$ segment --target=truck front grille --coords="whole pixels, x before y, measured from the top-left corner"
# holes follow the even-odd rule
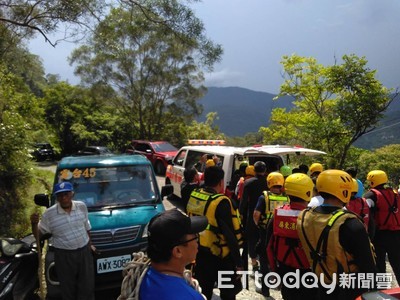
[[[111,230],[107,230],[91,231],[90,235],[91,241],[94,245],[100,245],[118,243],[134,241],[138,236],[141,225],[129,227],[115,229]]]

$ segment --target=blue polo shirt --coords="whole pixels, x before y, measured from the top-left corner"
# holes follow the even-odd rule
[[[199,293],[193,288],[182,278],[161,273],[150,267],[147,272],[143,280],[140,289],[139,300],[179,300],[184,299],[205,300],[200,293]]]

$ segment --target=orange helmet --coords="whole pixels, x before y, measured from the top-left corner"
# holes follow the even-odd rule
[[[351,192],[353,193],[357,193],[358,191],[358,183],[356,179],[352,178],[353,183]]]
[[[322,164],[318,163],[314,163],[309,167],[309,171],[311,175],[312,174],[316,172],[317,172],[321,173],[324,169]]]
[[[270,188],[274,186],[283,186],[284,182],[284,178],[282,174],[278,172],[271,172],[267,177],[267,182],[268,188]]]
[[[367,181],[368,181],[371,188],[373,188],[379,185],[384,184],[388,182],[388,178],[386,173],[384,171],[380,170],[372,170],[374,171],[370,171],[367,176]]]
[[[353,184],[352,177],[347,173],[343,171],[339,170],[330,169],[320,173],[316,181],[316,187],[319,193],[326,193],[330,194],[334,196],[344,203],[348,203],[350,200],[351,192],[353,188]]]
[[[213,159],[208,159],[206,162],[206,168],[210,167],[215,166],[215,163]]]
[[[314,186],[314,184],[310,177],[308,175],[301,173],[294,173],[296,174],[289,175],[286,179],[284,185],[286,195],[291,196],[292,196],[300,198],[305,201],[309,202],[311,199]]]
[[[245,170],[245,174],[248,176],[255,176],[255,172],[254,167],[253,165],[248,165],[250,166],[247,166]]]

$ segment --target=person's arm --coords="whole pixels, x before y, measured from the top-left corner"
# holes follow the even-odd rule
[[[377,271],[374,256],[373,249],[372,251],[370,240],[363,223],[359,219],[353,218],[351,219],[347,219],[341,227],[339,232],[340,236],[339,239],[341,244],[345,250],[354,256],[355,263],[359,268],[360,272],[365,273],[376,273]]]
[[[38,225],[40,218],[38,213],[35,213],[31,215],[30,220],[31,220],[31,224],[32,234],[35,236],[36,240],[40,240],[42,236],[42,234],[40,230],[38,229]]]
[[[240,250],[237,238],[236,238],[232,221],[232,217],[231,208],[229,203],[230,199],[226,199],[221,201],[218,206],[216,210],[216,219],[221,232],[225,236],[227,244],[230,250],[230,254],[238,268],[242,268],[243,264],[240,253]]]
[[[256,226],[257,224],[257,227],[261,216],[261,214],[265,212],[265,199],[264,195],[261,195],[258,199],[258,200],[257,204],[253,213],[253,220]]]
[[[370,239],[373,240],[375,236],[376,230],[376,225],[374,220],[376,209],[376,204],[377,198],[375,193],[371,191],[367,191],[364,195],[364,197],[368,206],[369,206],[369,218],[368,231]]]
[[[372,214],[374,214],[376,207],[375,209],[375,204],[377,200],[375,193],[371,191],[369,191],[364,194],[364,198],[365,198],[367,203],[370,208],[371,215]]]

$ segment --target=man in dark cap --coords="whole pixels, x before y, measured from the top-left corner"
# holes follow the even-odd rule
[[[266,164],[262,161],[258,161],[254,163],[255,176],[247,180],[244,184],[243,195],[240,204],[239,210],[241,215],[243,219],[243,224],[245,224],[245,231],[246,239],[248,250],[248,254],[251,260],[252,268],[253,272],[259,271],[259,265],[257,259],[257,255],[255,247],[259,238],[259,233],[257,225],[253,222],[253,214],[259,198],[268,188],[266,178],[266,170],[267,172]],[[247,262],[247,256],[244,261]]]
[[[182,212],[176,209],[171,209],[153,217],[148,226],[148,243],[147,254],[151,261],[151,264],[146,273],[140,286],[139,299],[145,299],[150,300],[155,299],[160,300],[165,299],[204,299],[200,292],[193,287],[191,279],[184,275],[186,266],[195,260],[198,250],[198,241],[199,233],[206,229],[208,222],[206,217],[202,216],[189,217]]]

